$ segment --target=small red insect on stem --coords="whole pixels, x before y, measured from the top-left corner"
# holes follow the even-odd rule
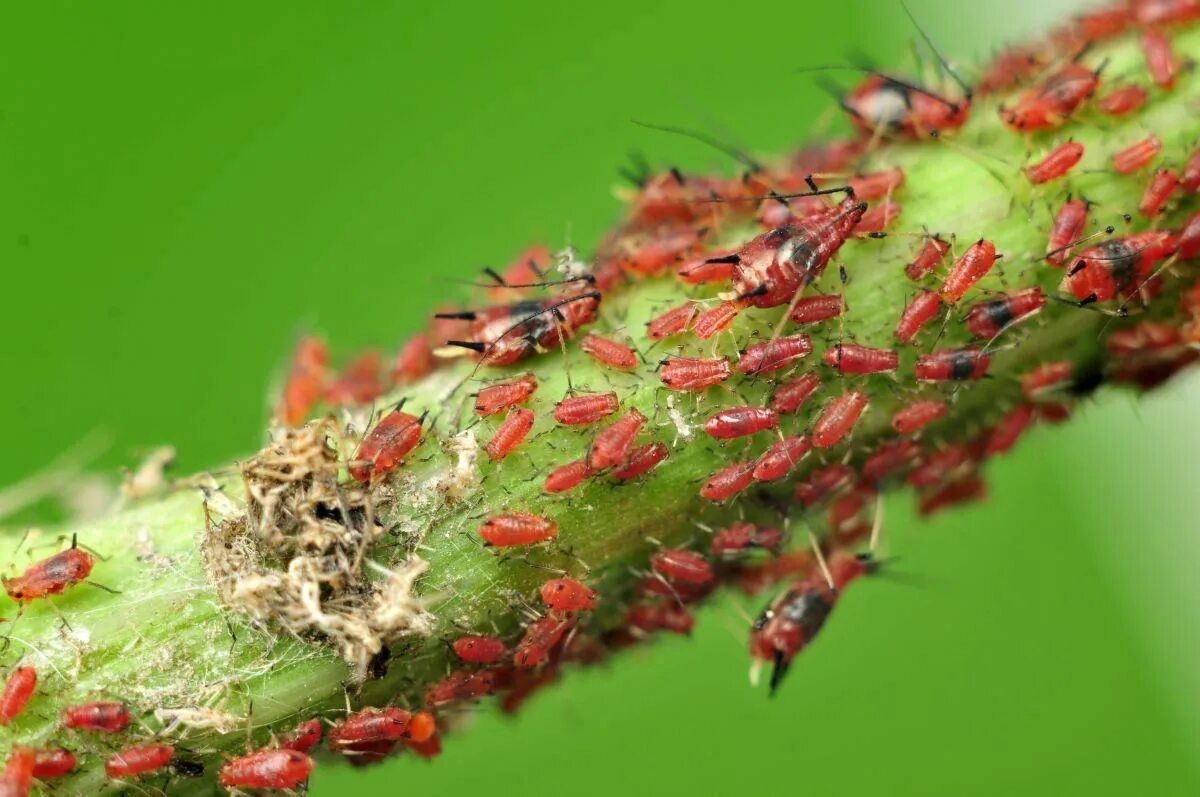
[[[576,487],[592,473],[585,460],[579,460],[558,467],[551,471],[544,481],[543,490],[548,493],[560,493],[568,491]]]
[[[1035,286],[977,303],[970,308],[966,316],[966,326],[973,335],[980,338],[994,338],[1004,330],[1031,317],[1045,306],[1046,300],[1041,288]]]
[[[567,576],[546,581],[540,588],[540,594],[543,601],[550,609],[561,612],[575,612],[594,609],[599,596],[595,591],[578,581]]]
[[[63,748],[48,748],[35,751],[35,756],[33,770],[33,777],[43,780],[56,778],[64,776],[74,770],[78,763],[75,754]]]
[[[308,754],[320,742],[323,732],[323,726],[319,720],[311,719],[300,723],[289,733],[280,738],[278,745],[281,749],[289,749]]]
[[[713,572],[711,564],[701,555],[691,551],[676,549],[660,551],[651,557],[651,566],[654,572],[671,582],[696,585],[707,584],[713,580]]]
[[[1162,142],[1156,135],[1152,134],[1115,153],[1112,157],[1113,170],[1123,174],[1129,174],[1137,171],[1149,164],[1158,155],[1162,148]]]
[[[986,374],[990,363],[990,358],[983,350],[967,347],[954,349],[944,349],[919,357],[914,367],[914,374],[919,381],[959,381],[980,379]]]
[[[819,448],[827,448],[836,444],[847,436],[867,407],[869,400],[867,393],[859,391],[853,391],[828,401],[812,428],[811,438],[813,445]]]
[[[1153,82],[1161,89],[1168,90],[1174,87],[1180,67],[1179,62],[1173,51],[1170,39],[1157,28],[1148,28],[1143,33],[1140,40],[1140,44],[1146,61],[1147,69]]]
[[[380,376],[383,360],[378,352],[371,350],[363,353],[350,362],[335,381],[326,388],[324,399],[330,404],[344,406],[367,404],[379,397],[385,391]]]
[[[926,400],[913,403],[895,413],[892,419],[892,426],[895,431],[901,434],[912,434],[935,420],[945,417],[948,407],[944,401],[936,400]]]
[[[905,172],[899,167],[893,167],[888,169],[876,172],[858,175],[850,178],[847,183],[857,198],[863,201],[869,201],[884,198],[899,190],[905,182]]]
[[[327,377],[328,357],[328,350],[324,342],[316,338],[306,337],[299,341],[296,348],[277,414],[281,421],[287,426],[297,426],[306,419],[323,394]]]
[[[943,283],[940,292],[942,300],[949,304],[955,303],[976,283],[988,273],[998,258],[994,244],[990,241],[981,239],[974,244],[958,259]]]
[[[568,397],[559,402],[554,409],[553,416],[558,423],[565,425],[584,425],[594,423],[616,412],[619,408],[619,401],[615,391],[601,394],[587,394]]]
[[[630,347],[618,342],[589,332],[580,342],[581,349],[598,362],[611,367],[624,370],[633,369],[637,364],[637,355]]]
[[[381,477],[394,470],[419,443],[421,438],[421,419],[397,408],[381,419],[364,438],[349,468],[350,475],[356,480],[362,482]]]
[[[693,392],[702,390],[727,380],[732,374],[732,366],[727,358],[684,358],[680,357],[666,360],[660,371],[660,379],[665,386],[672,390]]]
[[[816,373],[810,371],[793,380],[784,383],[778,386],[771,398],[770,407],[780,414],[792,414],[798,411],[806,400],[810,396],[820,387],[821,379]]]
[[[464,662],[474,664],[492,664],[504,658],[507,653],[507,647],[502,640],[494,636],[478,635],[468,635],[459,638],[452,643],[452,648],[456,656]]]
[[[66,707],[62,715],[63,727],[93,732],[114,733],[122,731],[130,724],[132,718],[127,706],[118,702],[98,702]]]
[[[1088,205],[1086,201],[1079,199],[1069,199],[1063,205],[1054,218],[1048,240],[1046,254],[1047,262],[1055,266],[1063,266],[1068,258],[1073,244],[1079,239],[1087,223]]]
[[[104,769],[108,777],[113,779],[133,777],[158,770],[166,766],[174,754],[174,747],[163,744],[153,744],[144,746],[131,748],[119,752],[104,762]]]
[[[36,758],[36,752],[30,748],[21,746],[15,746],[11,749],[4,768],[0,773],[0,797],[27,797],[31,788]]]
[[[512,408],[485,448],[490,460],[499,461],[507,457],[524,439],[532,428],[535,418],[533,411],[525,408]]]
[[[1052,129],[1062,126],[1070,116],[1095,90],[1099,82],[1099,74],[1078,63],[1073,62],[1066,65],[1023,94],[1012,108],[1000,107],[1001,120],[1012,129],[1021,132]]]
[[[740,372],[748,375],[765,373],[782,369],[813,352],[812,339],[807,335],[783,336],[773,340],[763,341],[749,345],[740,354],[737,367]]]
[[[234,759],[224,764],[219,770],[218,783],[225,788],[284,789],[294,789],[303,785],[311,773],[314,761],[306,754],[295,750],[263,749]]]
[[[1148,98],[1148,94],[1144,87],[1137,84],[1129,84],[1112,90],[1097,100],[1096,106],[1101,112],[1111,116],[1122,116],[1134,112],[1143,106]]]
[[[538,379],[532,374],[526,374],[517,380],[510,382],[488,386],[480,390],[476,396],[474,410],[477,415],[484,416],[490,416],[509,408],[523,403],[529,399],[538,387]]]
[[[687,331],[699,312],[699,304],[690,301],[666,311],[653,319],[647,325],[647,337],[651,340],[658,341]]]
[[[72,547],[32,564],[20,575],[13,578],[0,578],[8,597],[17,603],[44,598],[50,595],[62,594],[68,588],[87,579],[95,563],[95,556],[77,547],[77,543],[73,540]]]
[[[557,524],[553,520],[525,512],[515,512],[492,516],[479,527],[479,534],[488,546],[503,547],[529,545],[556,539],[558,532]]]
[[[706,433],[717,439],[732,439],[746,436],[778,427],[778,415],[774,410],[764,407],[733,407],[720,410],[708,419],[703,426]]]
[[[513,660],[517,668],[526,669],[536,667],[549,657],[552,649],[557,645],[564,635],[573,626],[574,621],[569,618],[558,617],[551,615],[534,621],[528,626],[514,653]]]
[[[1040,161],[1026,168],[1025,173],[1032,184],[1042,184],[1061,177],[1068,173],[1082,158],[1084,154],[1084,148],[1082,144],[1072,141],[1068,141],[1059,145],[1052,150]]]
[[[1021,435],[1035,421],[1035,407],[1031,404],[1022,404],[1006,414],[986,438],[985,451],[986,455],[998,455],[1008,452],[1014,446]]]
[[[693,333],[700,339],[708,339],[729,327],[740,311],[740,307],[733,302],[724,301],[719,304],[705,311],[697,318],[692,326]]]
[[[638,447],[633,450],[625,463],[612,471],[609,476],[619,481],[628,481],[638,477],[648,472],[669,457],[669,450],[663,442],[653,442]]]
[[[754,479],[763,482],[776,480],[786,475],[795,465],[811,449],[811,443],[805,435],[796,435],[787,437],[777,441],[762,454],[755,463],[752,473]]]
[[[844,374],[852,374],[856,375],[891,372],[898,368],[898,354],[893,351],[849,343],[847,344],[836,344],[827,349],[823,358],[826,364]]]
[[[341,722],[331,728],[328,735],[329,743],[334,750],[343,750],[365,742],[395,741],[405,737],[408,733],[412,716],[408,711],[394,707],[377,708],[367,707],[349,715]]]
[[[1148,183],[1139,202],[1138,210],[1141,215],[1148,218],[1152,218],[1161,214],[1174,193],[1180,188],[1180,180],[1177,174],[1169,169],[1157,170]]]
[[[802,298],[796,301],[789,313],[789,319],[795,323],[804,324],[821,322],[840,316],[845,308],[844,298],[838,294],[829,294]]]
[[[601,471],[621,465],[629,458],[632,447],[638,433],[648,419],[636,408],[631,410],[596,436],[588,455],[588,466],[594,471]]]
[[[893,334],[898,343],[910,344],[922,328],[937,315],[942,303],[941,297],[938,293],[931,291],[921,291],[905,307]]]
[[[950,249],[950,244],[937,236],[926,238],[921,248],[910,263],[906,265],[905,272],[908,277],[915,281],[922,278],[936,269]]]
[[[14,669],[10,674],[0,695],[0,726],[6,726],[17,716],[21,713],[33,695],[38,679],[36,669],[31,666],[22,666]]]
[[[711,476],[702,487],[700,493],[702,497],[712,501],[723,501],[732,497],[750,485],[754,482],[753,471],[755,466],[755,462],[737,462],[720,469]]]

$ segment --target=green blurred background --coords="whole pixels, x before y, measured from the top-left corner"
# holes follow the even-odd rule
[[[829,101],[796,68],[865,53],[885,64],[902,58],[913,32],[897,2],[669,3],[643,1],[479,7],[432,3],[7,3],[0,17],[0,342],[1,485],[17,481],[96,428],[113,441],[97,469],[130,464],[155,443],[174,443],[184,470],[213,465],[257,447],[266,416],[267,392],[299,329],[321,328],[341,355],[365,345],[392,346],[417,327],[431,304],[462,292],[453,283],[537,240],[589,246],[616,214],[615,168],[632,148],[684,168],[728,168],[714,153],[688,141],[637,128],[631,118],[705,127],[768,153],[796,145],[813,131]],[[1200,594],[1191,465],[1200,435],[1200,380],[1182,379],[1142,404],[1111,394],[1067,428],[1040,432],[991,470],[989,502],[917,525],[905,500],[894,501],[888,517],[891,546],[920,587],[875,580],[856,588],[774,701],[746,687],[745,624],[728,602],[705,611],[695,639],[666,641],[536,698],[515,722],[486,712],[431,765],[404,759],[364,773],[327,765],[313,779],[316,794],[792,794],[1194,794],[1200,791]],[[965,59],[1043,25],[1071,3],[966,4],[949,0],[911,0],[912,8],[947,50]]]

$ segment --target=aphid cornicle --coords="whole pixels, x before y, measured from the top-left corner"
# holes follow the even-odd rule
[[[63,710],[62,719],[63,726],[68,728],[93,732],[116,733],[125,729],[132,722],[132,717],[127,707],[120,702],[96,702],[82,705],[69,706]]]
[[[464,662],[474,664],[492,664],[504,658],[507,653],[507,647],[503,641],[497,637],[484,635],[468,635],[456,639],[451,646],[456,656]]]
[[[969,309],[965,320],[968,330],[977,337],[990,339],[996,337],[1004,330],[1032,316],[1045,306],[1046,299],[1041,288],[1036,286],[1002,295],[976,304]]]
[[[813,445],[819,448],[828,448],[840,442],[852,429],[868,405],[868,395],[860,391],[851,391],[828,402],[812,428],[811,438]]]
[[[690,358],[678,357],[666,360],[659,372],[660,379],[667,388],[678,391],[699,391],[720,383],[728,379],[732,374],[732,366],[727,358]]]
[[[905,272],[908,277],[915,281],[934,271],[950,250],[950,244],[936,235],[926,238],[921,248],[911,261],[905,266]]]
[[[764,407],[731,407],[720,410],[704,422],[703,429],[709,435],[718,439],[733,439],[750,435],[777,427],[778,423],[778,415],[774,410]]]
[[[944,349],[919,357],[914,367],[914,375],[920,381],[960,381],[980,379],[986,374],[990,363],[990,358],[983,350],[970,347],[953,349]]]
[[[664,443],[656,441],[634,448],[625,463],[611,471],[609,475],[619,481],[628,481],[645,474],[669,457],[669,450]]]
[[[615,392],[609,392],[598,394],[587,394],[567,397],[562,400],[554,407],[553,416],[558,423],[565,425],[584,425],[594,423],[616,412],[619,408],[619,401]]]
[[[589,332],[580,342],[581,349],[598,362],[611,367],[624,370],[633,369],[637,364],[637,357],[635,352],[629,347],[619,342]]]
[[[637,408],[631,410],[596,436],[589,451],[587,461],[589,467],[594,471],[601,471],[621,465],[629,458],[636,436],[647,419]]]
[[[1068,141],[1059,145],[1052,150],[1041,160],[1025,169],[1025,173],[1032,184],[1042,184],[1061,177],[1071,170],[1082,158],[1084,154],[1084,148],[1082,144],[1072,141]]]
[[[936,316],[942,305],[941,296],[935,291],[921,291],[906,305],[894,331],[894,337],[899,343],[906,344],[911,343],[921,329]]]
[[[96,561],[95,556],[79,548],[73,539],[72,547],[32,564],[20,575],[13,578],[0,578],[8,597],[17,603],[44,598],[48,596],[62,594],[66,589],[87,579]]]
[[[895,431],[901,434],[912,434],[932,422],[946,416],[948,408],[946,402],[939,400],[924,400],[915,402],[897,411],[892,417],[892,426]]]
[[[811,353],[813,349],[811,338],[807,335],[782,336],[773,340],[762,341],[747,346],[740,354],[737,367],[741,373],[749,375],[760,374],[782,369]]]
[[[701,555],[694,552],[680,549],[660,551],[651,557],[651,567],[655,573],[672,582],[697,585],[708,584],[714,578],[711,563]]]
[[[104,766],[105,772],[109,778],[128,778],[155,771],[167,766],[174,754],[174,747],[164,744],[151,744],[122,750],[105,761]]]
[[[1048,238],[1046,253],[1046,261],[1054,266],[1062,267],[1070,256],[1073,243],[1079,239],[1087,223],[1088,203],[1081,199],[1069,199],[1063,205],[1054,218]]]
[[[532,428],[535,418],[533,411],[525,408],[512,408],[496,431],[493,437],[486,446],[486,451],[490,459],[494,461],[499,461],[505,458],[521,443]]]
[[[262,749],[228,761],[219,770],[218,781],[221,786],[227,788],[280,789],[295,789],[307,781],[313,767],[313,760],[306,754],[295,750],[273,749]]]
[[[577,580],[567,577],[560,577],[544,582],[539,591],[543,602],[552,610],[563,612],[575,612],[594,609],[599,596],[596,592]]]
[[[820,387],[821,379],[816,373],[810,371],[793,380],[784,383],[777,387],[771,398],[770,407],[780,414],[792,414],[798,411],[806,400],[810,396]]]
[[[488,416],[496,414],[511,407],[524,403],[536,390],[538,386],[538,379],[532,374],[527,374],[514,381],[489,386],[482,389],[476,394],[474,410],[477,415]]]
[[[479,534],[488,546],[503,547],[530,545],[555,539],[558,532],[557,524],[547,518],[525,512],[514,512],[492,516],[479,526]]]
[[[897,353],[891,350],[869,347],[851,343],[838,343],[827,349],[823,358],[825,363],[844,374],[858,375],[891,372],[897,370],[899,359]]]
[[[381,419],[364,437],[349,468],[350,475],[357,481],[364,482],[384,476],[402,463],[405,458],[419,444],[421,437],[421,419],[397,408]]]
[[[0,695],[0,726],[6,726],[17,716],[21,713],[33,695],[38,679],[36,669],[30,666],[21,666],[13,669],[6,680],[4,688]]]
[[[942,300],[949,304],[955,303],[976,283],[988,273],[998,258],[994,244],[990,241],[982,239],[971,246],[957,261],[943,282],[940,292]]]

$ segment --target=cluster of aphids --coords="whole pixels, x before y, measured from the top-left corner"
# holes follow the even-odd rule
[[[1046,41],[1000,54],[972,88],[943,64],[959,86],[952,94],[874,72],[841,98],[857,136],[801,151],[777,167],[754,163],[738,178],[701,177],[676,171],[641,176],[626,221],[602,242],[590,266],[534,248],[501,274],[489,270],[488,307],[438,313],[430,329],[409,340],[387,370],[378,354],[367,353],[335,376],[323,343],[309,338],[298,347],[278,411],[281,423],[299,425],[319,406],[369,406],[394,387],[412,384],[449,362],[447,346],[477,359],[472,376],[558,350],[580,351],[602,369],[657,379],[670,407],[679,395],[712,396],[743,385],[770,386],[767,400],[719,407],[698,424],[714,442],[765,440],[756,454],[720,466],[698,485],[700,497],[724,503],[753,488],[826,523],[826,536],[811,550],[786,550],[786,532],[742,521],[715,530],[704,549],[659,548],[629,596],[605,596],[569,574],[547,579],[539,588],[543,609],[514,636],[466,633],[448,641],[455,667],[425,691],[423,709],[363,708],[328,728],[328,747],[364,764],[404,749],[429,757],[440,751],[439,713],[496,693],[507,711],[556,678],[564,662],[589,663],[660,632],[689,634],[692,607],[724,582],[753,595],[784,584],[750,629],[750,657],[772,667],[771,689],[821,628],[848,585],[881,567],[871,553],[854,553],[878,528],[877,496],[884,488],[905,483],[917,490],[922,514],[983,495],[983,461],[1009,450],[1032,423],[1068,418],[1072,400],[1109,378],[1151,387],[1195,359],[1200,339],[1200,282],[1184,292],[1181,305],[1162,310],[1154,302],[1185,261],[1200,257],[1200,212],[1176,228],[1163,223],[1167,211],[1200,192],[1200,151],[1177,154],[1179,167],[1151,169],[1164,147],[1153,133],[1111,154],[1112,172],[1145,182],[1137,212],[1147,229],[1123,235],[1089,232],[1090,201],[1069,195],[1057,210],[1046,240],[1045,263],[1063,271],[1059,296],[1034,283],[995,294],[979,286],[1003,256],[986,236],[956,251],[953,231],[921,232],[903,269],[917,291],[892,320],[894,347],[869,347],[840,339],[824,348],[818,368],[803,369],[816,347],[812,335],[786,328],[843,328],[848,307],[842,293],[815,293],[815,285],[847,241],[894,235],[907,175],[898,167],[861,173],[855,166],[891,141],[949,138],[970,119],[978,95],[1020,89],[999,111],[1002,123],[1016,134],[1049,136],[1086,108],[1114,118],[1133,113],[1150,100],[1152,91],[1134,78],[1109,86],[1102,64],[1088,64],[1091,44],[1132,31],[1139,37],[1149,83],[1169,93],[1187,64],[1172,50],[1170,27],[1200,20],[1200,0],[1134,0],[1091,12],[1054,31]],[[1122,318],[1141,311],[1155,319],[1117,325],[1104,341],[1109,361],[1093,365],[1065,360],[1042,362],[1021,375],[1018,399],[993,426],[956,443],[929,439],[926,428],[949,416],[958,391],[989,374],[998,339],[1042,311],[1051,299]],[[651,438],[657,425],[633,404],[646,387],[633,382],[629,393],[569,391],[543,405],[558,426],[597,430],[577,450],[544,467],[543,493],[567,496],[590,480],[648,480],[669,463],[672,446]],[[260,750],[224,763],[217,778],[226,788],[291,789],[305,782],[325,726],[314,718]],[[484,449],[499,465],[525,443],[538,418],[538,376],[505,372],[474,394],[474,417],[498,420]],[[348,468],[351,480],[374,485],[400,470],[431,431],[427,419],[397,408],[385,411],[361,437]],[[697,293],[649,320],[643,348],[626,330],[621,339],[584,330],[601,320],[602,301],[632,284],[671,273]],[[530,507],[487,515],[475,530],[482,545],[515,549],[558,544],[554,502],[541,513]],[[88,578],[95,559],[74,546],[3,583],[18,604],[59,593]],[[77,762],[67,748],[14,749],[0,779],[0,797],[27,794],[31,781],[68,774]],[[153,773],[198,775],[196,762],[156,739],[113,753],[104,766],[110,777],[126,779]],[[908,375],[916,386],[891,415],[888,433],[870,451],[850,445],[871,400],[874,375]],[[75,735],[122,733],[134,718],[123,703],[97,703],[66,708],[60,725]],[[1066,179],[1085,155],[1082,143],[1060,140],[1020,178],[1037,187]],[[10,673],[0,701],[0,725],[18,715],[37,688],[34,668],[20,665]],[[739,343],[736,356],[723,356],[718,345],[740,316],[775,309],[773,332]],[[589,618],[602,600],[620,601],[619,621],[595,629]],[[758,225],[742,244],[722,249],[718,232]],[[938,348],[947,327],[976,343]],[[657,345],[679,347],[653,364],[643,354]],[[812,408],[831,375],[841,389]]]

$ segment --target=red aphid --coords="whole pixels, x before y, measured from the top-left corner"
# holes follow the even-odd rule
[[[922,495],[918,503],[918,511],[923,516],[928,516],[943,509],[959,504],[982,499],[986,494],[986,487],[981,477],[977,474],[972,473]]]
[[[497,637],[484,635],[468,635],[456,639],[451,646],[456,656],[464,662],[474,664],[491,664],[501,660],[507,654],[507,648],[504,642]]]
[[[1071,170],[1083,158],[1084,148],[1082,144],[1072,141],[1068,141],[1059,145],[1052,150],[1040,161],[1026,168],[1025,173],[1032,184],[1042,184],[1061,177]]]
[[[1112,90],[1097,100],[1096,106],[1101,112],[1111,116],[1120,116],[1134,112],[1143,106],[1149,97],[1145,88],[1137,84],[1129,84]]]
[[[619,481],[628,481],[645,474],[669,457],[669,450],[663,442],[654,442],[635,448],[630,454],[626,462],[611,472],[611,477]]]
[[[116,702],[98,702],[82,705],[70,706],[64,709],[62,716],[63,727],[93,732],[115,733],[124,730],[130,723],[132,719],[130,712],[124,704]]]
[[[532,428],[535,418],[533,411],[525,408],[512,408],[509,412],[485,448],[490,459],[494,461],[503,460],[515,448],[522,442]]]
[[[1050,390],[1069,384],[1072,377],[1073,365],[1068,361],[1057,361],[1041,364],[1021,377],[1022,394],[1027,400],[1034,401]]]
[[[1116,330],[1110,334],[1105,343],[1106,350],[1115,358],[1121,359],[1147,355],[1161,355],[1165,353],[1173,354],[1180,341],[1180,334],[1176,326],[1164,322],[1144,321],[1129,327]]]
[[[550,519],[525,512],[514,512],[492,516],[479,526],[479,534],[488,546],[504,547],[535,544],[555,539],[558,533],[557,524]]]
[[[284,387],[278,414],[283,423],[289,426],[297,426],[305,420],[324,392],[327,375],[328,357],[328,349],[322,340],[308,337],[300,340],[294,353],[289,374]]]
[[[671,390],[682,391],[699,391],[727,380],[732,374],[732,366],[727,358],[671,358],[663,364],[659,374],[661,382]]]
[[[899,166],[881,171],[858,175],[850,178],[847,183],[859,200],[869,201],[887,197],[899,189],[905,183],[905,173]]]
[[[754,482],[753,471],[755,466],[755,462],[737,462],[722,468],[713,474],[700,489],[701,496],[711,501],[723,501],[737,494]]]
[[[658,274],[667,267],[695,251],[702,235],[701,231],[688,227],[670,227],[656,232],[647,240],[637,239],[635,244],[628,247],[620,261],[621,268],[628,272],[648,276]]]
[[[925,239],[923,245],[911,262],[906,265],[905,272],[908,277],[915,281],[922,278],[936,269],[950,249],[950,244],[936,235]]]
[[[1155,28],[1148,28],[1141,34],[1140,43],[1146,61],[1147,69],[1153,82],[1160,88],[1168,90],[1173,88],[1179,72],[1180,66],[1179,62],[1173,51],[1170,39],[1159,30]]]
[[[668,581],[696,585],[708,584],[714,578],[711,563],[701,555],[691,551],[676,549],[660,551],[651,557],[651,569]]]
[[[350,362],[335,381],[326,388],[324,400],[335,405],[357,405],[368,404],[380,396],[385,389],[380,377],[382,366],[382,358],[378,351],[369,350],[363,353]]]
[[[545,479],[543,488],[546,493],[559,493],[568,491],[576,487],[592,473],[585,460],[578,460],[573,462],[560,466],[549,473]]]
[[[384,476],[397,467],[421,440],[421,419],[396,408],[379,421],[364,438],[349,468],[350,475],[357,481],[364,482]]]
[[[95,556],[73,545],[71,548],[34,563],[26,568],[22,574],[13,578],[0,578],[8,597],[18,603],[63,593],[68,588],[88,578],[95,563]]]
[[[554,419],[563,425],[584,425],[596,422],[616,412],[619,408],[619,401],[615,391],[601,394],[587,394],[569,397],[565,398],[556,405],[553,414]]]
[[[827,349],[823,358],[826,364],[845,374],[869,374],[895,371],[898,367],[898,354],[893,351],[848,343],[846,344],[836,344]]]
[[[408,340],[394,358],[390,371],[392,382],[396,384],[407,384],[417,381],[432,372],[437,364],[429,336],[425,333],[418,333]]]
[[[940,292],[942,300],[949,304],[955,303],[976,283],[988,273],[998,258],[994,244],[990,241],[981,239],[970,247],[957,261],[943,282]]]
[[[894,337],[899,343],[906,344],[911,343],[921,329],[938,314],[942,303],[941,297],[938,293],[931,291],[922,291],[913,298],[905,307],[894,331]]]
[[[496,673],[484,670],[459,670],[451,673],[431,686],[426,692],[424,699],[425,705],[432,708],[440,707],[455,702],[475,699],[492,693],[497,688]]]
[[[880,444],[863,462],[860,475],[869,483],[877,483],[908,470],[921,458],[921,447],[912,440],[892,440]]]
[[[426,742],[435,737],[437,733],[437,724],[435,716],[427,711],[416,711],[411,717],[406,739],[419,744]]]
[[[941,483],[972,462],[971,452],[963,445],[951,444],[930,452],[924,459],[919,466],[909,473],[907,482],[914,487],[930,487]]]
[[[49,748],[34,751],[33,777],[43,780],[52,779],[64,776],[74,770],[77,765],[77,758],[72,752],[62,748]]]
[[[805,324],[825,321],[840,316],[845,308],[844,298],[838,294],[828,294],[802,298],[796,301],[789,313],[789,319],[796,323]]]
[[[797,412],[806,400],[810,396],[820,387],[821,381],[819,376],[815,373],[810,371],[793,380],[784,383],[778,386],[772,396],[769,406],[779,414],[791,414]]]
[[[1180,178],[1180,184],[1183,189],[1188,192],[1193,193],[1200,191],[1200,149],[1198,149],[1190,155],[1183,168]]]
[[[884,232],[900,216],[902,209],[900,204],[890,200],[873,205],[864,213],[853,229],[854,235],[868,235]]]
[[[114,779],[133,777],[158,770],[166,766],[174,754],[174,747],[164,744],[154,744],[122,750],[104,762],[105,773],[109,778]]]
[[[987,436],[984,448],[986,455],[997,455],[1005,453],[1013,447],[1021,435],[1035,420],[1035,407],[1031,404],[1021,404],[1003,417]]]
[[[538,379],[532,374],[526,374],[514,381],[489,386],[480,390],[476,396],[474,410],[477,415],[484,416],[490,416],[509,408],[523,403],[528,400],[538,387]]]
[[[637,363],[637,355],[630,347],[618,342],[589,332],[581,341],[582,350],[597,361],[611,367],[626,370],[636,367]]]
[[[1065,48],[1072,50],[1081,50],[1094,42],[1114,37],[1127,30],[1133,21],[1132,10],[1123,2],[1118,4],[1093,10],[1079,15],[1053,34],[1053,38]]]
[[[1200,211],[1189,218],[1180,232],[1176,244],[1179,257],[1184,260],[1194,259],[1200,256]],[[1194,314],[1200,311],[1193,311]]]
[[[811,438],[813,445],[819,448],[828,448],[843,440],[850,432],[868,405],[869,399],[865,392],[853,391],[828,401],[812,428]]]
[[[289,733],[280,738],[278,745],[281,749],[289,749],[308,754],[322,740],[323,726],[319,720],[312,719],[300,723]]]
[[[1156,171],[1148,183],[1139,202],[1138,209],[1142,216],[1150,218],[1160,215],[1173,195],[1180,187],[1180,179],[1174,171],[1167,169]]]
[[[973,305],[969,310],[965,319],[968,330],[977,337],[990,339],[995,337],[1008,328],[1032,316],[1045,306],[1046,299],[1041,288],[1035,286],[996,297]]]
[[[842,246],[867,209],[866,203],[849,198],[823,216],[797,219],[785,226],[771,230],[751,240],[738,251],[733,283],[742,300],[756,307],[767,308],[788,304],[802,288],[818,278],[831,258]]]
[[[694,628],[694,618],[690,611],[676,601],[665,603],[636,604],[628,609],[625,616],[626,623],[634,630],[644,633],[654,633],[660,631],[688,636]]]
[[[898,411],[892,417],[892,428],[900,434],[912,434],[932,422],[945,417],[948,408],[944,401],[936,400],[922,400],[914,403]]]
[[[730,558],[752,548],[757,548],[777,552],[784,542],[784,534],[781,530],[772,528],[762,528],[750,523],[738,522],[717,531],[712,539],[711,550],[713,556],[719,558]]]
[[[1080,237],[1087,223],[1088,203],[1080,199],[1068,199],[1054,218],[1048,240],[1046,254],[1046,260],[1052,265],[1062,267],[1069,257],[1072,246]]]
[[[751,435],[763,431],[778,427],[778,415],[774,410],[764,407],[733,407],[720,410],[708,419],[703,426],[705,432],[716,439],[732,439]]]
[[[1148,276],[1154,265],[1172,254],[1178,245],[1170,231],[1157,230],[1139,233],[1122,238],[1114,238],[1084,250],[1069,264],[1061,286],[1083,302],[1108,301],[1120,295],[1130,295],[1138,289]]]
[[[541,350],[553,349],[583,326],[595,320],[602,294],[595,291],[562,294],[544,299],[495,306],[476,311],[438,314],[437,319],[470,321],[469,340],[450,340],[448,344],[476,352],[484,365],[511,365]]]
[[[562,577],[545,581],[540,589],[540,594],[543,601],[550,609],[561,612],[574,612],[590,610],[594,608],[598,599],[598,593],[577,580],[567,577]]]
[[[1137,22],[1143,25],[1174,24],[1194,21],[1200,18],[1200,0],[1132,0],[1133,11]]]
[[[6,726],[17,716],[21,713],[33,694],[38,680],[36,669],[31,666],[22,666],[14,669],[10,674],[0,695],[0,726]]]
[[[742,374],[760,374],[782,369],[811,353],[813,349],[811,338],[807,335],[797,335],[780,337],[773,340],[763,341],[749,345],[740,353],[737,367]]]
[[[548,616],[534,621],[528,625],[525,632],[514,653],[513,661],[518,668],[527,669],[537,666],[548,658],[552,649],[573,625],[573,619]]]
[[[837,498],[831,502],[827,511],[827,522],[833,542],[840,546],[851,545],[871,533],[872,525],[864,515],[869,502],[876,494],[873,488],[863,487]]]
[[[693,333],[700,339],[707,339],[729,327],[740,311],[740,307],[736,303],[728,301],[724,301],[719,304],[705,311],[697,318],[692,326]]]
[[[1023,132],[1058,128],[1093,93],[1099,82],[1099,75],[1076,61],[1066,65],[1020,96],[1012,108],[1000,108],[1000,115],[1003,122],[1012,129]]]
[[[756,460],[752,474],[755,480],[764,482],[776,480],[786,475],[791,469],[811,449],[811,443],[805,435],[796,435],[783,438],[775,442]]]
[[[15,745],[11,750],[5,764],[4,768],[0,773],[0,797],[27,797],[31,788],[36,759],[36,752],[30,748]]]
[[[629,458],[636,436],[647,419],[640,411],[634,408],[597,435],[588,454],[587,464],[594,471],[601,471],[624,464]]]
[[[983,350],[969,347],[939,350],[919,357],[914,367],[914,374],[919,381],[959,381],[980,379],[986,374],[990,363],[990,358]]]
[[[699,310],[699,304],[690,301],[666,311],[653,319],[647,325],[647,337],[651,340],[658,341],[684,332],[689,329]]]
[[[382,708],[368,707],[348,715],[343,721],[331,727],[328,736],[329,743],[333,750],[342,750],[357,744],[384,741],[394,741],[405,737],[408,733],[412,717],[411,712],[395,707]]]
[[[282,789],[294,789],[304,784],[313,769],[313,760],[306,754],[295,750],[263,749],[234,759],[224,764],[219,771],[218,782],[224,788]]]
[[[1162,142],[1156,135],[1152,134],[1115,153],[1112,157],[1113,170],[1123,174],[1133,173],[1148,165],[1160,152],[1162,148]]]
[[[959,129],[966,121],[969,114],[970,98],[949,99],[903,81],[874,73],[841,100],[841,104],[850,116],[851,123],[867,138],[882,133],[907,138],[924,138]]]

